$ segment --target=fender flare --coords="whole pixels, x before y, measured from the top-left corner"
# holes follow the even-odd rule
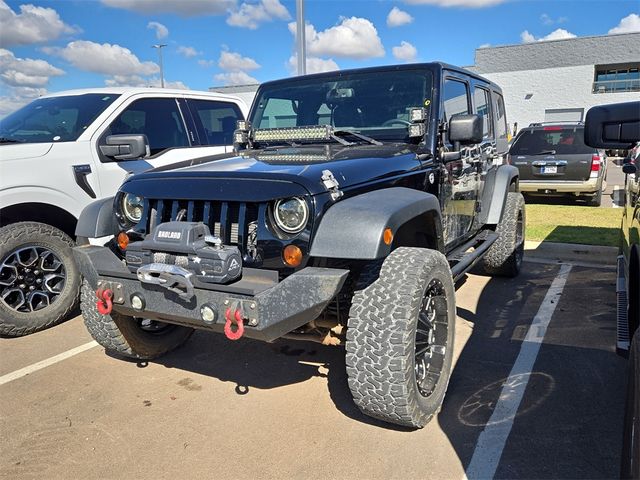
[[[421,215],[431,212],[437,223],[437,234],[436,243],[441,246],[441,215],[439,200],[432,194],[403,187],[393,187],[369,192],[345,199],[329,207],[323,216],[317,228],[311,244],[310,255],[314,257],[373,260],[385,257],[391,252],[391,246],[384,243],[383,235],[385,228],[391,228],[395,236],[403,225]]]
[[[118,225],[113,210],[114,196],[95,201],[86,206],[83,210],[79,218],[76,228],[76,236],[87,238],[99,238],[116,234],[118,230]]]
[[[509,165],[501,165],[496,168],[489,171],[485,180],[485,185],[481,201],[482,209],[479,218],[480,225],[496,225],[501,221],[504,208],[506,202],[507,194],[511,190],[511,185],[515,183],[516,192],[518,189],[518,184],[519,172],[516,166]]]

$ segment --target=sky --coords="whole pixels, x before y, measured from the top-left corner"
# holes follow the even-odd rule
[[[202,90],[215,86],[262,82],[295,74],[295,0],[49,0],[11,1],[0,0],[0,117],[45,93],[78,88],[113,86],[157,86],[160,82],[157,44],[163,44],[164,75],[166,86]],[[307,56],[307,73],[389,64],[438,60],[462,66],[473,65],[475,48],[536,42],[579,36],[604,35],[640,31],[640,1],[630,0],[305,0]]]

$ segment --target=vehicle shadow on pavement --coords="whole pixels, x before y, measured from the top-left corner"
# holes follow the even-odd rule
[[[615,297],[614,272],[574,267],[555,312],[532,371],[510,377],[511,370],[530,325],[557,271],[557,266],[525,263],[521,275],[515,279],[492,278],[483,288],[474,312],[464,308],[457,308],[459,318],[472,324],[473,332],[461,353],[452,375],[445,400],[437,421],[456,451],[462,465],[466,470],[474,453],[478,438],[491,418],[505,383],[529,382],[515,418],[494,419],[497,423],[514,422],[494,478],[615,478],[618,474],[624,395],[624,361],[615,355]]]
[[[289,340],[279,340],[273,343],[266,343],[249,339],[243,339],[233,342],[228,340],[222,335],[196,331],[188,343],[184,347],[153,361],[168,368],[173,368],[200,374],[235,384],[235,392],[239,395],[251,395],[254,389],[267,390],[308,381],[313,378],[326,378],[328,392],[337,409],[347,417],[363,423],[387,429],[406,431],[406,428],[388,424],[362,414],[353,402],[347,382],[344,348],[326,346],[312,342]]]

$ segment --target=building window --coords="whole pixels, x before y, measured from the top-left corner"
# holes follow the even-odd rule
[[[631,92],[636,91],[640,91],[640,65],[637,64],[633,65],[604,65],[595,67],[595,80],[593,86],[593,93]]]

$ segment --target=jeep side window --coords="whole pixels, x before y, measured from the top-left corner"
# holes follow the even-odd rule
[[[443,101],[445,121],[449,121],[451,117],[457,114],[469,114],[469,95],[466,83],[458,80],[446,79],[444,83],[443,96]]]
[[[236,126],[236,121],[244,118],[238,106],[229,102],[204,100],[198,99],[189,99],[187,102],[192,113],[197,127],[201,145],[220,146],[233,145],[233,136]]]
[[[474,113],[475,113],[483,117],[483,138],[493,138],[493,124],[491,114],[490,99],[489,92],[485,89],[478,87],[474,87]]]
[[[145,134],[148,138],[151,156],[155,155],[166,149],[176,147],[185,147],[190,145],[180,111],[174,98],[146,98],[135,101],[130,105],[117,117],[104,134],[103,138],[109,135],[124,134]]]
[[[496,115],[496,139],[507,139],[507,127],[505,110],[504,101],[502,95],[496,92],[492,92],[495,99]]]

